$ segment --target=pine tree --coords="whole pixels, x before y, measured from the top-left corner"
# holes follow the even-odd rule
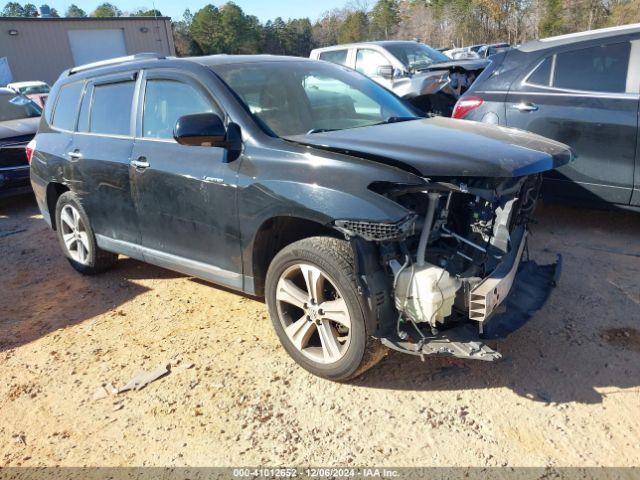
[[[76,18],[86,17],[86,12],[75,4],[71,4],[68,8],[65,14],[65,17],[69,17]]]
[[[563,18],[562,19],[563,8],[563,4],[562,0],[545,0],[544,4],[545,8],[544,15],[540,23],[540,32],[542,36],[550,36],[564,33]]]

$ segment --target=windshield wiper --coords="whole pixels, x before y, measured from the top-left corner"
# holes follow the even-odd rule
[[[374,125],[379,125],[404,122],[415,120],[416,120],[422,117],[409,117],[395,116],[391,116],[381,122],[373,124]]]
[[[327,132],[336,131],[341,129],[336,129],[318,128],[317,128],[309,130],[306,134],[308,135],[311,134]]]
[[[343,129],[328,129],[322,128],[312,129],[307,132],[306,135],[317,133],[329,132],[341,130],[346,130],[387,124],[416,120],[423,117],[411,117],[395,116],[391,116],[386,119],[380,122],[369,124],[361,125]]]

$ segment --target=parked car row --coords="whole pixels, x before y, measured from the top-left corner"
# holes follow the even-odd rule
[[[640,25],[535,41],[477,62],[478,79],[459,91],[453,119],[425,114],[418,109],[443,82],[450,86],[461,70],[469,79],[469,61],[449,61],[439,52],[416,42],[374,42],[333,47],[312,52],[313,59],[267,56],[216,56],[181,59],[139,55],[73,68],[62,75],[53,88],[37,134],[27,147],[32,184],[43,218],[56,230],[62,251],[77,271],[89,275],[108,269],[121,254],[265,298],[275,330],[286,350],[299,364],[315,374],[338,381],[355,377],[377,362],[387,347],[412,355],[443,355],[494,362],[502,356],[484,341],[503,337],[523,325],[545,300],[556,280],[557,268],[523,261],[528,229],[545,175],[566,197],[572,194],[566,182],[628,207],[634,201],[640,85]],[[515,124],[565,141],[592,160],[583,164],[566,144],[510,126]],[[16,95],[9,104],[34,105],[27,99]],[[517,305],[509,301],[512,289],[518,290]]]
[[[478,44],[465,47],[446,49],[441,49],[440,51],[453,60],[467,60],[472,59],[487,58],[498,53],[511,49],[511,45],[507,43],[496,43],[492,44]]]
[[[416,42],[369,42],[318,49],[311,52],[311,58],[333,62],[354,68],[397,94],[425,113],[450,116],[528,130],[570,145],[577,154],[577,161],[546,174],[542,195],[548,200],[594,205],[614,205],[633,208],[640,207],[640,138],[638,131],[640,73],[640,24],[636,24],[567,35],[529,42],[513,49],[508,44],[474,45],[462,49],[474,57],[489,56],[480,60],[450,60],[441,52]]]
[[[601,204],[606,203],[632,207],[640,205],[638,154],[634,140],[637,130],[637,85],[636,76],[638,26],[631,25],[530,42],[512,50],[508,44],[473,45],[463,49],[475,55],[502,50],[487,60],[451,60],[441,52],[419,42],[401,41],[369,42],[323,48],[312,51],[311,58],[346,66],[366,75],[411,103],[422,112],[516,127],[535,132],[571,145],[579,156],[576,162],[548,175],[542,192],[547,199]],[[24,161],[14,159],[29,137],[19,137],[15,142],[11,131],[4,129],[2,168],[19,169],[11,174],[12,179],[25,167]],[[42,108],[50,88],[45,82],[20,82],[7,85],[14,93],[31,99]],[[9,188],[9,174],[3,171],[2,194],[20,189]],[[607,45],[597,45],[602,38],[607,40]]]

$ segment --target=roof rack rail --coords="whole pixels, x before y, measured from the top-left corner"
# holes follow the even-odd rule
[[[86,64],[74,67],[69,70],[69,74],[73,74],[84,71],[96,68],[139,60],[152,59],[164,59],[166,56],[156,53],[151,52],[147,53],[140,53],[128,56],[118,57]]]

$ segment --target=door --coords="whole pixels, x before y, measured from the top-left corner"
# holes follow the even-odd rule
[[[170,71],[158,71],[146,72],[138,119],[137,134],[133,148],[132,174],[145,258],[150,262],[236,288],[242,288],[240,246],[237,221],[236,194],[236,172],[239,161],[228,163],[226,149],[215,147],[179,145],[173,138],[173,129],[178,119],[184,115],[213,112],[224,118],[223,113],[207,90],[191,77]]]
[[[362,49],[360,47],[357,51],[355,61],[355,70],[371,78],[378,83],[389,89],[393,89],[393,78],[386,78],[380,75],[378,69],[383,66],[392,66],[392,62],[381,53],[376,50],[366,48]]]
[[[75,190],[80,196],[100,245],[105,246],[104,240],[116,240],[133,244],[140,242],[137,214],[131,192],[130,171],[130,159],[133,146],[132,125],[132,108],[136,84],[135,73],[127,73],[95,80],[86,85],[79,112],[77,130],[68,149],[69,163],[74,166],[72,181],[75,185]]]
[[[602,201],[621,204],[629,204],[632,192],[636,146],[638,103],[638,86],[628,81],[631,71],[629,67],[631,42],[619,42],[557,52],[539,60],[508,93],[506,103],[508,125],[537,133],[571,146],[578,156],[574,162],[549,173],[544,185],[545,194],[553,197],[577,199],[596,203]]]

